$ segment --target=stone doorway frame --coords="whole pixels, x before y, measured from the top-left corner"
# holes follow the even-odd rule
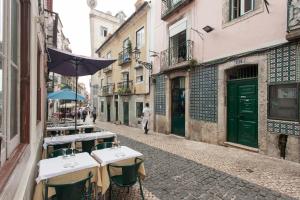
[[[190,82],[189,74],[189,70],[183,70],[185,71],[180,71],[172,72],[168,74],[164,75],[166,76],[166,110],[167,130],[167,134],[171,134],[172,125],[171,121],[172,117],[171,103],[172,105],[172,93],[171,95],[172,89],[172,80],[176,78],[181,77],[185,78],[185,136],[183,137],[188,137],[189,135],[189,130],[188,123],[190,118],[189,115],[189,96],[190,98],[189,89],[189,80]]]
[[[236,60],[222,64],[218,66],[218,127],[218,143],[223,146],[227,139],[227,78],[228,80],[227,70],[232,69],[239,66],[248,65],[257,65],[258,71],[257,80],[258,78],[258,150],[267,153],[267,97],[268,97],[267,93],[268,89],[267,85],[268,77],[268,68],[267,55],[266,55],[250,56],[236,59]]]

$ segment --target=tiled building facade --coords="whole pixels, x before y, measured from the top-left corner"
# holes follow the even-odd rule
[[[153,58],[155,80],[152,85],[154,93],[153,102],[153,128],[157,131],[182,136],[193,140],[222,145],[233,145],[276,157],[284,157],[289,160],[300,162],[299,115],[299,45],[297,41],[299,37],[298,23],[295,19],[299,10],[298,5],[299,1],[291,1],[273,2],[269,5],[259,0],[224,0],[220,2],[202,1],[158,1],[152,2],[152,13],[154,24],[154,37],[161,37],[161,41],[153,41],[153,51],[160,52],[160,58]],[[156,17],[157,12],[162,14]]]

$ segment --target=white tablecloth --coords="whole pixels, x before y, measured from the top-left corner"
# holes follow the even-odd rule
[[[40,181],[55,177],[69,173],[70,173],[94,167],[99,167],[99,164],[87,153],[78,153],[80,154],[75,154],[75,156],[65,159],[61,156],[54,158],[40,160],[38,164],[39,168],[39,173],[37,179],[36,177],[36,182],[39,183]]]
[[[75,130],[75,126],[59,126],[57,127],[47,127],[47,131],[60,131],[71,130]],[[92,125],[81,125],[76,127],[78,128],[77,129],[89,128],[93,128],[96,126]]]
[[[102,139],[112,137],[116,137],[116,134],[108,131],[101,131],[103,132],[86,133],[70,135],[59,136],[53,137],[48,137],[44,138],[44,143],[43,145],[44,149],[47,149],[47,146],[50,145],[55,145],[60,144],[71,143],[77,141],[85,141],[98,139]]]
[[[96,150],[91,152],[91,156],[95,158],[101,165],[102,166],[104,166],[108,164],[124,160],[137,157],[143,156],[143,154],[130,148],[125,146],[120,146],[122,147],[114,148],[108,148],[100,150]]]

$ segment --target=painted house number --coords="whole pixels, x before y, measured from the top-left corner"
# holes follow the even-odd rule
[[[235,65],[238,65],[245,64],[246,60],[245,58],[242,58],[238,59],[234,61]]]

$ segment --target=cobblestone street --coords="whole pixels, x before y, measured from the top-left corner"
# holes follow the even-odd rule
[[[142,130],[125,126],[99,122],[98,121],[97,126],[117,133],[122,145],[126,145],[135,149],[143,153],[145,160],[145,165],[147,176],[143,183],[146,199],[249,199],[300,199],[300,179],[299,164],[268,157],[255,153],[247,152],[242,150],[212,145],[199,142],[195,142],[176,137],[151,132],[147,135],[142,134]],[[138,186],[128,194],[121,191],[123,195],[119,195],[113,199],[139,199],[139,193]]]

